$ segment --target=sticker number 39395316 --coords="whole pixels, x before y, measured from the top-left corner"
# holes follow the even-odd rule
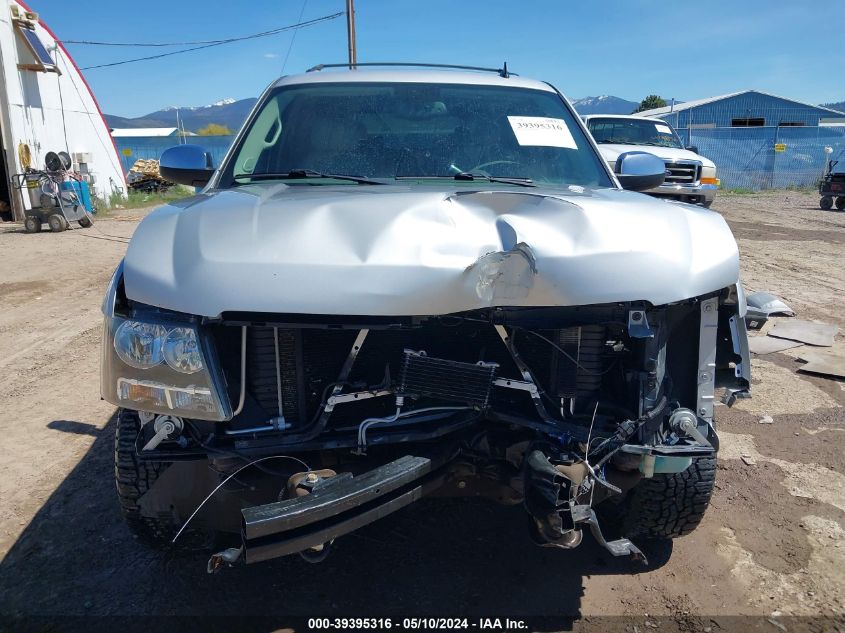
[[[541,146],[577,149],[576,143],[565,121],[557,118],[524,116],[507,116],[518,143],[523,146]]]

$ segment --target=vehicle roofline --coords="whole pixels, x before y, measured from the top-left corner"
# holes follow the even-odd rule
[[[355,70],[328,70],[284,76],[273,82],[271,87],[325,83],[352,82],[360,83],[371,82],[388,82],[484,85],[534,89],[546,92],[557,92],[554,88],[545,82],[511,74],[507,77],[502,77],[494,73],[437,69],[357,69]]]
[[[584,120],[595,118],[607,118],[630,119],[652,122],[659,120],[657,117],[650,117],[635,115],[609,114],[594,113],[594,114],[581,115]]]

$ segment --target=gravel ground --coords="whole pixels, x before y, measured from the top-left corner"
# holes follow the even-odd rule
[[[143,212],[125,211],[86,230],[28,235],[17,225],[0,225],[0,372],[0,614],[18,616],[155,615],[267,616],[266,630],[283,627],[289,615],[385,614],[546,616],[543,630],[591,628],[599,616],[626,615],[639,621],[638,630],[715,631],[729,629],[735,615],[764,616],[753,623],[773,632],[817,626],[788,616],[845,616],[845,382],[799,373],[795,350],[754,359],[754,399],[717,412],[722,449],[713,504],[699,530],[674,542],[671,560],[664,562],[669,550],[649,552],[657,564],[648,569],[609,557],[589,540],[572,552],[536,548],[527,541],[523,512],[478,502],[428,499],[342,540],[328,563],[312,567],[294,557],[208,576],[204,558],[172,558],[151,553],[132,540],[119,515],[112,475],[113,407],[99,400],[98,367],[103,290]],[[717,198],[714,208],[727,218],[740,244],[747,290],[769,290],[782,296],[802,317],[836,323],[845,333],[845,213],[819,211],[815,194],[777,192]],[[772,416],[773,424],[759,424],[762,415]]]

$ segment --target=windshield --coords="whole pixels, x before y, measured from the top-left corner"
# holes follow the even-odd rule
[[[606,143],[636,145],[646,145],[677,148],[682,149],[683,145],[675,132],[670,125],[661,120],[651,120],[615,118],[590,118],[587,122],[587,126],[597,143],[601,144]]]
[[[270,93],[252,119],[222,172],[221,187],[280,178],[291,184],[373,184],[376,180],[418,179],[422,185],[428,179],[471,180],[493,178],[539,184],[609,187],[613,186],[597,155],[562,100],[555,92],[511,87],[454,84],[341,82],[283,86]],[[328,177],[333,175],[356,176],[344,180]]]

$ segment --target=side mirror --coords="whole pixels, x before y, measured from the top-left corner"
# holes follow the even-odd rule
[[[615,172],[620,183],[624,189],[634,191],[645,191],[660,186],[664,181],[666,174],[666,166],[663,160],[647,152],[635,151],[621,154],[615,161]]]
[[[692,152],[696,154],[699,154],[699,150],[697,146],[689,146],[685,147],[686,150]]]
[[[165,150],[160,156],[160,175],[166,180],[176,183],[195,187],[207,184],[214,172],[212,157],[206,150],[199,146],[193,145],[180,145]]]

